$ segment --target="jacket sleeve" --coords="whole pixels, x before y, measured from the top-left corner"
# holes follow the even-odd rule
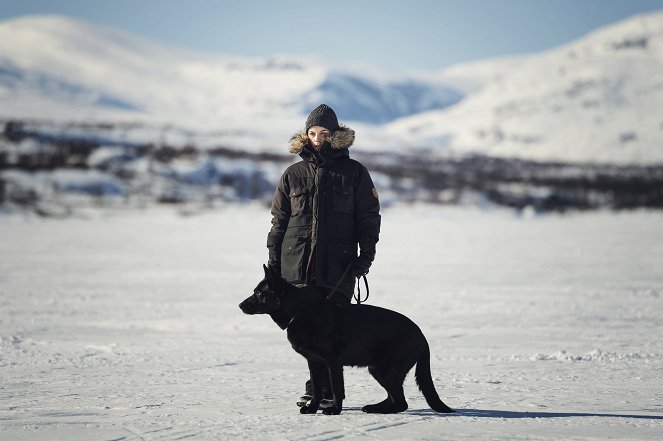
[[[280,272],[281,254],[281,247],[283,240],[289,221],[291,211],[287,173],[284,173],[281,178],[278,184],[273,198],[271,210],[272,218],[271,222],[272,226],[267,238],[267,247],[269,252],[268,265],[276,269]]]
[[[355,229],[360,249],[359,259],[368,269],[374,259],[376,251],[376,244],[379,239],[381,217],[379,212],[380,208],[377,190],[375,188],[373,182],[367,169],[362,164],[355,192]]]

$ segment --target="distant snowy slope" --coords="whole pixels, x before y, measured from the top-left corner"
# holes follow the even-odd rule
[[[461,152],[482,152],[490,155],[523,157],[527,159],[625,163],[663,163],[663,16],[662,12],[638,17],[598,30],[577,41],[541,54],[513,60],[510,66],[499,60],[493,69],[484,61],[483,68],[493,72],[493,77],[484,75],[473,93],[457,105],[449,108],[415,115],[392,123],[389,132],[413,146],[446,147],[446,151]],[[477,76],[472,65],[455,67],[452,77],[459,78]]]
[[[68,117],[114,117],[150,119],[222,129],[237,129],[249,123],[267,124],[275,117],[298,118],[323,100],[336,107],[345,118],[370,123],[383,123],[405,115],[450,105],[462,98],[459,94],[435,82],[409,75],[400,76],[357,66],[332,69],[326,62],[311,59],[299,60],[278,58],[260,59],[245,59],[206,55],[169,48],[134,35],[60,16],[33,16],[0,23],[0,102],[3,108],[1,116]]]
[[[198,122],[200,126],[233,122],[228,118],[240,118],[264,111],[267,103],[289,99],[296,89],[314,86],[316,74],[299,75],[300,69],[267,62],[236,62],[218,57],[212,58],[169,48],[129,34],[59,16],[37,16],[8,21],[0,25],[0,69],[1,99],[13,105],[3,106],[3,116],[22,116],[78,118],[91,116],[101,118],[120,115],[126,118],[141,118],[184,123]]]
[[[548,161],[663,164],[663,12],[639,16],[596,31],[579,40],[539,54],[467,63],[436,72],[390,71],[356,63],[338,64],[319,59],[286,57],[242,58],[198,53],[171,48],[128,33],[60,16],[31,16],[0,22],[0,118],[38,118],[59,121],[135,121],[182,128],[182,137],[195,142],[194,133],[234,148],[256,151],[279,149],[285,153],[288,136],[301,127],[307,111],[324,101],[336,109],[341,120],[357,129],[357,147],[370,151],[427,152],[434,155],[474,153]]]

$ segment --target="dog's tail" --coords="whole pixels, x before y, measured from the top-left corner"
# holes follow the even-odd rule
[[[425,348],[416,365],[415,375],[416,381],[428,404],[434,411],[442,413],[452,413],[454,411],[441,401],[438,394],[435,389],[431,374],[430,363],[430,350],[426,341],[425,344]]]

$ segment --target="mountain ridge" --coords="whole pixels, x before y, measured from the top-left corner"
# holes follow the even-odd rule
[[[395,72],[359,64],[332,64],[320,59],[289,57],[245,58],[199,53],[173,48],[115,29],[60,16],[29,16],[0,23],[0,117],[112,121],[118,120],[180,125],[195,130],[253,134],[224,140],[238,148],[257,151],[287,140],[310,108],[324,101],[336,108],[340,118],[358,128],[358,145],[370,152],[390,150],[421,152],[434,156],[475,154],[545,161],[628,163],[638,164],[663,163],[663,118],[658,110],[663,99],[663,12],[639,15],[596,30],[573,42],[535,54],[464,63],[436,72],[406,71]]]
[[[458,105],[448,109],[412,116],[395,122],[390,129],[395,133],[417,132],[417,142],[440,144],[443,140],[447,148],[457,153],[480,152],[493,156],[509,157],[513,156],[542,161],[562,160],[572,162],[591,161],[625,163],[663,163],[663,150],[659,147],[663,138],[663,118],[659,110],[663,94],[663,12],[636,17],[593,32],[578,40],[520,60],[517,68],[490,82]]]

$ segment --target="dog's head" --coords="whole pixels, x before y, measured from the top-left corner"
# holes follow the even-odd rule
[[[284,282],[279,274],[274,273],[271,269],[264,265],[265,278],[258,284],[254,290],[253,294],[240,303],[239,308],[246,314],[269,314],[279,310],[281,301],[282,290],[282,286]]]

